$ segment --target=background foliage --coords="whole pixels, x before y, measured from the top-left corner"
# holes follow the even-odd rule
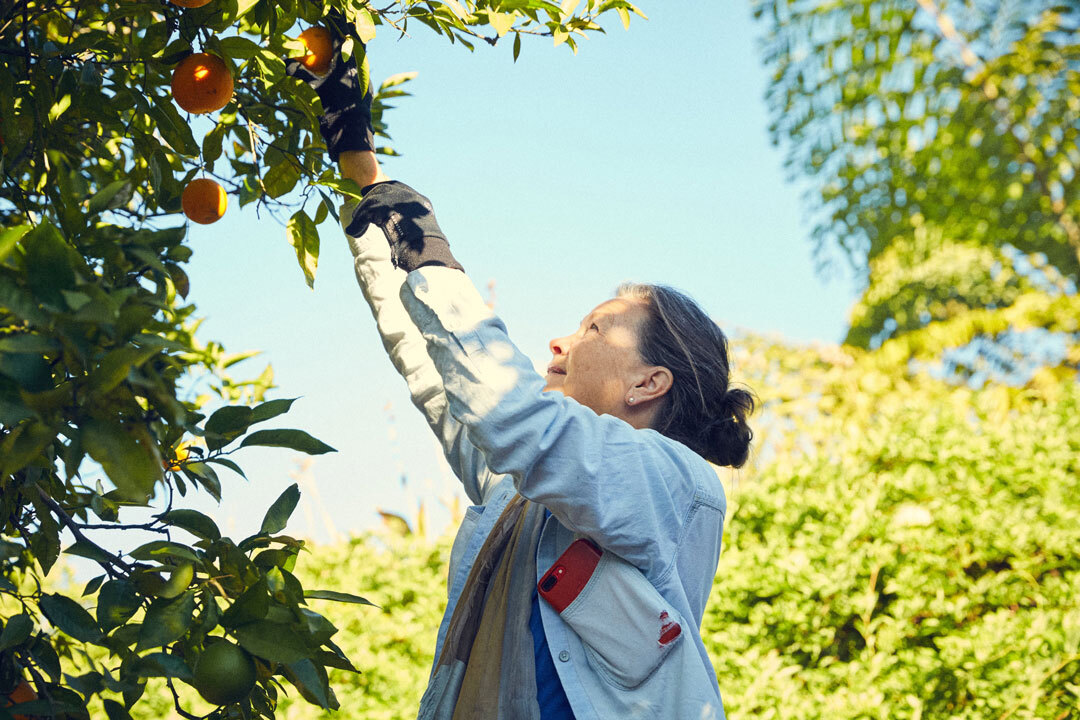
[[[759,390],[766,405],[764,443],[754,469],[728,483],[729,505],[723,552],[702,629],[730,718],[1075,718],[1080,695],[1080,494],[1080,392],[1075,383],[1057,383],[1042,389],[995,386],[976,391],[917,374],[901,380],[837,346],[790,347],[752,335],[736,341],[741,378]],[[320,547],[296,571],[304,584],[363,591],[379,608],[352,606],[336,611],[337,641],[363,672],[333,677],[341,706],[361,718],[412,718],[431,666],[435,633],[445,602],[449,537],[430,545],[415,534],[354,537],[348,544]],[[285,716],[297,720],[320,714],[292,696],[278,706]],[[145,718],[169,709],[160,701],[145,708]]]
[[[1068,1],[972,2],[957,0],[755,0],[754,8],[764,25],[763,58],[773,74],[768,96],[773,140],[784,146],[792,178],[810,178],[809,205],[820,259],[847,258],[863,278],[865,291],[851,313],[847,342],[862,348],[976,310],[1006,309],[1035,293],[1075,295],[1080,273],[1080,32],[1080,3]],[[1077,324],[1070,322],[1062,330],[1076,343]]]

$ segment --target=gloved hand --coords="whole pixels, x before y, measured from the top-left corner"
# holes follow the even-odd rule
[[[342,28],[348,27],[348,23],[340,13],[332,11],[327,19],[333,45],[332,61],[326,74],[320,77],[313,74],[302,65],[299,58],[293,58],[286,61],[286,73],[308,83],[318,94],[323,106],[324,113],[319,119],[320,131],[326,143],[330,157],[335,163],[342,151],[374,151],[374,137],[371,125],[371,105],[373,97],[369,79],[359,73],[355,62],[358,55],[362,56],[363,45],[357,37],[353,40],[361,49],[361,53],[354,53],[348,62],[342,58],[340,50],[345,38]]]
[[[431,202],[407,185],[396,181],[371,184],[362,190],[363,196],[346,231],[350,237],[360,237],[373,224],[382,229],[390,245],[393,265],[408,272],[429,265],[441,266],[464,270],[451,253],[448,242],[436,220]]]

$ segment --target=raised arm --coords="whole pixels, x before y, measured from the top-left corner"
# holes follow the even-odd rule
[[[353,224],[382,226],[396,266],[408,274],[400,292],[403,305],[422,336],[442,382],[451,416],[467,428],[470,442],[482,452],[490,470],[511,476],[520,495],[545,505],[566,526],[589,537],[633,563],[655,580],[671,565],[687,528],[695,502],[706,502],[724,512],[723,492],[708,464],[684,446],[650,430],[640,430],[613,416],[601,415],[558,392],[544,392],[545,383],[526,356],[512,344],[501,321],[491,312],[449,251],[449,245],[438,226],[428,199],[399,182],[377,184],[356,209]]]
[[[544,392],[544,379],[537,374],[528,358],[512,344],[501,321],[491,313],[464,274],[441,267],[427,267],[409,273],[401,298],[428,344],[428,350],[442,376],[451,414],[468,428],[471,441],[481,449],[492,471],[510,474],[520,494],[547,507],[566,526],[589,537],[639,567],[654,582],[669,569],[692,518],[690,510],[699,501],[725,511],[723,492],[710,466],[689,449],[651,430],[640,430],[615,417],[599,414],[558,392]]]
[[[341,218],[353,255],[356,276],[376,322],[384,347],[394,366],[406,381],[413,402],[421,411],[437,438],[452,469],[462,482],[470,499],[479,504],[486,502],[488,473],[480,452],[469,442],[465,428],[450,415],[440,376],[429,359],[424,341],[401,304],[399,291],[406,273],[394,267],[384,230],[376,225],[357,226],[352,222],[356,203],[351,201],[342,208]],[[320,130],[332,160],[336,161],[343,177],[353,180],[362,188],[388,180],[376,159],[371,121],[372,92],[367,78],[362,77],[354,61],[344,61],[339,52],[341,35],[333,26],[334,54],[329,70],[322,76],[314,76],[295,60],[286,65],[289,73],[306,81],[319,95],[324,112],[320,119]]]

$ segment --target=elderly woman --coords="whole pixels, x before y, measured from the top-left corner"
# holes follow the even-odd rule
[[[550,342],[552,357],[544,377],[512,343],[502,322],[491,312],[454,257],[425,196],[384,176],[375,159],[370,126],[370,92],[363,92],[354,65],[338,58],[326,77],[306,77],[322,98],[321,131],[344,176],[363,186],[363,200],[345,206],[341,219],[355,259],[355,272],[388,353],[474,505],[468,509],[451,551],[447,608],[437,634],[434,667],[419,709],[419,718],[460,719],[724,718],[718,684],[699,631],[718,561],[726,504],[724,491],[710,463],[738,467],[746,461],[752,434],[745,421],[755,405],[748,391],[730,387],[726,336],[693,301],[670,287],[630,284],[589,312],[573,332]],[[575,581],[573,595],[554,605],[537,585],[552,566]],[[563,553],[577,540],[588,539],[592,561],[584,564]]]

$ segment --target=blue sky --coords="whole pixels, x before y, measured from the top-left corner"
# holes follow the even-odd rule
[[[758,32],[746,3],[641,4],[650,21],[635,18],[628,33],[613,15],[608,32],[582,43],[578,55],[535,37],[513,64],[509,41],[471,54],[418,24],[404,40],[383,26],[368,48],[374,81],[411,69],[420,73],[389,116],[394,147],[404,156],[387,161],[386,172],[430,196],[456,255],[480,288],[495,280],[497,307],[517,344],[536,360],[547,360],[547,339],[567,333],[623,280],[672,283],[695,297],[725,329],[776,333],[795,341],[839,341],[854,294],[851,278],[816,276],[799,188],[785,181],[780,150],[769,145],[764,94],[768,82],[755,45]],[[376,507],[408,514],[418,495],[442,494],[452,486],[426,428],[386,359],[354,277],[345,238],[330,224],[322,225],[322,250],[314,292],[307,288],[281,225],[267,215],[233,205],[221,222],[191,228],[191,296],[206,320],[199,337],[221,341],[232,352],[257,348],[265,354],[236,368],[238,374],[257,374],[268,361],[274,365],[277,397],[303,396],[279,425],[304,428],[340,451],[316,458],[310,466],[324,509],[339,532],[357,531],[377,522]],[[232,456],[247,470],[249,484],[225,471],[224,500],[219,508],[204,495],[189,498],[191,506],[212,513],[230,534],[255,532],[266,508],[290,482],[297,458],[289,451],[251,448]],[[308,490],[288,529],[295,534],[330,539]]]

